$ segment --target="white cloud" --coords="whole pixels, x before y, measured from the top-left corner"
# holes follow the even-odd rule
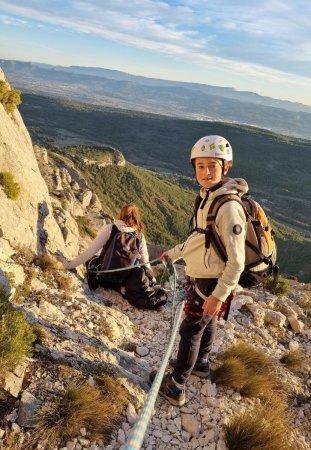
[[[310,33],[309,18],[311,14],[311,2],[302,0],[263,0],[254,4],[248,0],[212,0],[199,1],[193,0],[181,0],[177,2],[149,0],[132,0],[128,2],[121,0],[80,0],[57,0],[50,2],[19,0],[12,2],[0,0],[0,7],[7,15],[12,14],[44,24],[67,28],[79,33],[85,33],[170,55],[177,58],[192,61],[202,67],[225,70],[273,81],[277,80],[281,83],[295,83],[305,87],[310,81],[304,74],[310,73],[305,66],[310,63]],[[8,17],[1,20],[17,20]]]

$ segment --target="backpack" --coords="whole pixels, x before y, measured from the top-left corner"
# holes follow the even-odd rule
[[[278,274],[278,266],[276,262],[277,256],[277,249],[275,239],[275,234],[269,223],[263,208],[252,198],[250,194],[245,194],[241,197],[236,194],[225,194],[215,198],[212,203],[209,209],[206,220],[206,229],[193,228],[190,232],[190,234],[195,231],[200,232],[205,234],[205,247],[208,248],[212,245],[220,258],[225,262],[228,260],[225,248],[216,230],[215,220],[219,209],[223,204],[229,201],[237,201],[243,208],[246,218],[245,255],[245,270],[240,274],[239,284],[245,288],[249,288],[257,286],[273,273],[276,281]],[[194,215],[191,221],[195,223],[197,211],[202,200],[199,195],[195,201]]]
[[[121,231],[113,224],[110,236],[103,248],[99,256],[95,256],[85,263],[86,269],[86,278],[90,289],[93,290],[100,286],[110,288],[119,288],[128,274],[128,271],[105,273],[100,273],[102,271],[128,267],[138,264],[140,258],[140,254],[142,239],[136,232]]]

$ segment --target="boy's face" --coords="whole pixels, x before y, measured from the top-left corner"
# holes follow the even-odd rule
[[[230,168],[225,165],[223,172],[222,167],[223,161],[219,159],[215,158],[204,157],[200,157],[195,159],[195,170],[196,178],[199,184],[203,187],[209,189],[220,182],[222,178],[222,173],[226,174]]]

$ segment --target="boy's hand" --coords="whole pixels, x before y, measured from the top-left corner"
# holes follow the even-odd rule
[[[168,258],[168,251],[165,251],[161,254],[160,258],[164,263],[167,256]]]
[[[207,316],[208,315],[213,316],[219,313],[220,310],[222,305],[222,301],[221,301],[214,296],[215,295],[209,295],[211,296],[207,297],[204,303],[202,308],[203,310],[203,316]]]

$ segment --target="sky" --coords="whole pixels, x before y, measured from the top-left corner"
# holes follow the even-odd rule
[[[67,0],[33,1],[23,0],[0,1],[0,58],[47,63],[66,66],[75,65],[107,68],[149,77],[233,87],[238,90],[255,92],[262,95],[311,105],[311,0],[305,0],[168,0]]]

